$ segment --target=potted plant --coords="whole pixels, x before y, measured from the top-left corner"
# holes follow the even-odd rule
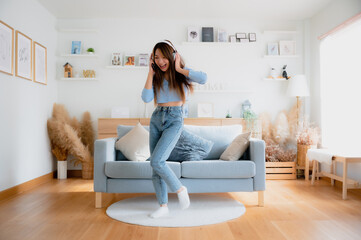
[[[300,130],[298,131],[297,136],[297,162],[298,166],[303,167],[305,166],[307,150],[313,148],[317,148],[317,146],[320,136],[319,132],[319,128],[317,127],[310,126],[310,124],[308,123],[304,123]]]
[[[88,48],[87,50],[88,54],[94,54],[95,50],[94,52],[94,48]]]

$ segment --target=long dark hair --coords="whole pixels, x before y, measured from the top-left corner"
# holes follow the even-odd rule
[[[174,49],[171,46],[164,42],[159,42],[154,46],[153,51],[153,59],[155,63],[155,53],[158,48],[165,57],[169,60],[169,66],[167,70],[168,77],[169,77],[168,81],[169,89],[171,90],[175,90],[182,100],[184,105],[186,99],[185,92],[183,86],[185,86],[193,94],[193,85],[187,79],[183,74],[179,73],[175,70],[175,60],[173,56]],[[158,93],[162,87],[163,90],[163,82],[165,74],[157,65],[157,64],[154,64],[155,68],[155,74],[153,78],[154,94],[154,102],[156,105],[157,99],[157,91]],[[184,62],[181,58],[181,62],[180,64],[183,69],[185,65]]]

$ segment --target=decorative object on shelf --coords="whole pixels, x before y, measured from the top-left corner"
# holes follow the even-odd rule
[[[71,54],[81,54],[81,41],[72,41],[72,45]]]
[[[95,78],[95,71],[93,70],[83,70],[83,76],[86,78]]]
[[[218,42],[227,42],[227,32],[223,29],[218,29]]]
[[[284,65],[282,69],[282,77],[286,79],[287,80],[291,77],[288,77],[288,75],[286,71],[286,69],[287,65]]]
[[[250,33],[248,34],[249,38],[248,36],[249,42],[256,42],[256,33]]]
[[[149,62],[149,54],[139,54],[139,66],[148,66]]]
[[[40,44],[34,41],[34,65],[33,69],[34,75],[34,82],[40,83],[46,85],[47,85],[47,48]]]
[[[18,31],[16,31],[16,51],[15,49],[16,55],[15,59],[16,65],[15,76],[16,76],[32,81],[32,39],[22,33]]]
[[[277,79],[278,75],[276,70],[274,69],[276,68],[271,68],[270,75],[270,77],[273,79]]]
[[[236,33],[236,36],[237,42],[241,42],[241,39],[246,39],[247,38],[247,34],[245,33]]]
[[[135,55],[131,54],[127,54],[126,56],[125,54],[124,61],[124,66],[135,66]]]
[[[230,111],[228,108],[226,118],[232,118],[232,114],[231,116]]]
[[[242,103],[241,116],[243,118],[245,117],[244,113],[249,110],[251,109],[251,105],[252,105],[250,101],[248,99],[246,100]]]
[[[111,65],[114,66],[121,66],[122,64],[122,53],[116,52],[117,53],[112,53],[111,60]]]
[[[278,43],[268,43],[267,54],[270,55],[279,55]]]
[[[233,43],[237,42],[237,39],[235,35],[230,35],[229,37],[229,41]]]
[[[198,27],[196,27],[190,26],[192,27],[188,27],[188,42],[200,42],[200,31]]]
[[[300,107],[300,97],[304,97],[309,96],[309,92],[305,75],[297,75],[289,79],[287,91],[287,95],[291,97],[296,97],[297,99],[297,130],[299,125]]]
[[[93,179],[93,170],[94,162],[93,158],[94,152],[94,145],[95,135],[89,111],[84,113],[80,123],[75,117],[71,119],[64,105],[54,103],[53,108],[52,118],[47,120],[47,128],[52,152],[58,161],[66,162],[69,153],[70,154],[76,157],[73,161],[75,161],[75,165],[82,164],[82,177],[85,179]],[[59,164],[61,169],[58,169],[58,178],[64,178],[64,169],[67,165],[64,163]]]
[[[213,27],[202,27],[202,42],[214,42],[214,38]]]
[[[94,52],[94,48],[88,48],[87,51],[88,54],[94,54],[95,50]]]
[[[129,107],[123,106],[119,106],[117,107],[112,107],[111,112],[111,118],[129,118],[130,114],[130,112]]]
[[[281,41],[279,42],[280,50],[280,55],[295,55],[296,48],[295,45],[295,41]]]
[[[250,42],[248,38],[244,38],[246,39],[240,39],[240,42],[243,43],[249,43]]]
[[[213,103],[198,103],[197,108],[197,115],[199,118],[206,117],[211,118],[209,117],[214,117],[214,108]]]
[[[67,78],[71,78],[73,77],[73,73],[72,64],[71,66],[68,62],[63,66],[64,68],[64,77]]]
[[[14,29],[2,21],[0,20],[0,50],[0,72],[7,73],[5,74],[13,75],[13,69],[14,49]]]

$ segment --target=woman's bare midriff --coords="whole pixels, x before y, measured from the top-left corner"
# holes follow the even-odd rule
[[[158,106],[182,106],[183,104],[183,102],[181,101],[177,101],[173,102],[161,103],[158,103]]]

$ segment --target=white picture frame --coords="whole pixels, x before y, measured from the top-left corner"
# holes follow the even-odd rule
[[[297,43],[294,41],[280,41],[279,44],[279,49],[280,47],[279,51],[280,55],[295,55],[296,48],[295,44]]]
[[[4,22],[0,20],[0,72],[10,75],[13,75],[14,71],[14,29],[8,25]]]
[[[214,116],[214,107],[213,103],[198,103],[197,108],[197,114],[198,118],[213,118]]]
[[[249,33],[248,36],[250,37],[248,37],[250,42],[256,42],[256,33]]]
[[[47,85],[47,48],[35,41],[34,40],[33,49],[34,49],[33,70],[34,75],[33,78],[34,82],[42,84]]]
[[[267,48],[267,54],[273,56],[275,55],[279,55],[279,47],[277,42],[272,42],[274,43],[268,43]]]
[[[143,53],[145,54],[139,54],[139,66],[148,66],[149,64],[149,54]]]
[[[227,33],[224,29],[218,29],[218,39],[217,37],[218,42],[228,42]]]
[[[237,42],[236,36],[234,35],[233,35],[229,36],[229,38],[230,42],[234,43]]]
[[[32,39],[27,36],[19,31],[16,31],[16,40],[15,61],[16,65],[15,70],[15,76],[28,80],[32,81]]]
[[[188,26],[188,42],[200,42],[200,38],[201,34],[200,29],[199,27],[190,26],[189,28]]]
[[[114,52],[113,54],[112,52],[111,59],[111,66],[122,66],[123,62],[123,60],[122,53],[120,52]]]

